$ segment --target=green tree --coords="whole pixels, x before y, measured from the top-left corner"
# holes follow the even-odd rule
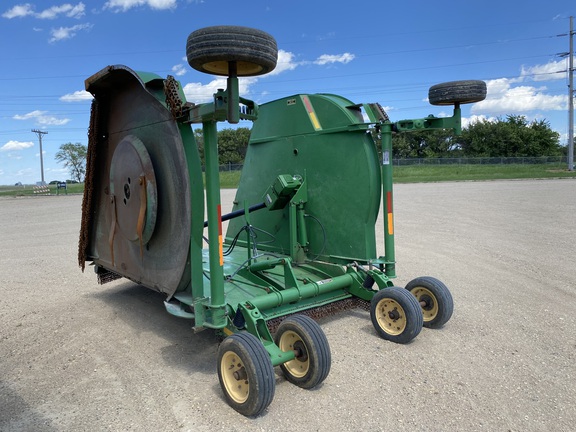
[[[438,157],[457,157],[460,152],[460,147],[456,142],[453,132],[449,130],[421,130],[423,131],[405,132],[394,134],[392,139],[394,158],[415,158]]]
[[[234,129],[228,128],[218,131],[218,142],[219,164],[239,164],[243,162],[246,152],[251,133],[250,129],[243,127]],[[201,159],[203,163],[205,163],[204,154],[204,142],[202,129],[198,128],[194,130],[194,134]]]
[[[554,156],[563,154],[559,141],[559,134],[551,129],[549,123],[544,120],[534,120],[530,124],[524,116],[510,115],[505,119],[499,118],[495,121],[482,120],[469,125],[464,131],[459,140],[465,155],[471,157],[521,157]]]
[[[247,128],[241,127],[243,128],[231,129],[224,129],[218,132],[219,150],[219,160],[220,164],[229,164],[227,163],[235,164],[242,163],[244,159],[250,137],[250,130]]]
[[[197,128],[192,132],[194,132],[194,136],[199,153],[202,163],[204,163],[204,146],[203,131],[201,128]]]
[[[62,145],[61,145],[59,150],[55,156],[56,161],[64,164],[65,167],[68,168],[72,179],[79,182],[83,182],[86,174],[86,168],[87,146],[79,143],[67,143]]]

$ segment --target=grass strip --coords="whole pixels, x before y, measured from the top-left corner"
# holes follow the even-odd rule
[[[504,165],[425,165],[397,166],[393,167],[395,183],[404,183],[460,181],[480,181],[510,179],[535,179],[558,178],[576,178],[576,171],[568,171],[565,164],[527,165],[516,164]],[[0,196],[31,196],[36,195],[32,186],[0,186]],[[220,184],[222,189],[233,189],[239,186],[241,171],[220,172]],[[83,192],[83,184],[68,184],[68,194],[77,194]],[[56,185],[48,185],[51,195],[57,195]],[[60,190],[61,195],[65,192]]]

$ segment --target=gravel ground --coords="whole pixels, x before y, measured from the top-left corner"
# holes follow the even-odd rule
[[[0,431],[216,431],[278,430],[513,431],[573,431],[576,424],[576,301],[575,247],[576,235],[576,180],[536,180],[397,185],[395,199],[398,285],[403,286],[412,278],[423,275],[436,276],[450,286],[456,306],[452,320],[441,330],[424,329],[411,344],[397,345],[378,338],[365,311],[351,311],[320,321],[331,345],[333,362],[330,375],[318,389],[305,391],[290,384],[277,372],[276,397],[266,412],[255,420],[242,417],[227,405],[218,384],[215,362],[218,340],[211,330],[193,334],[190,322],[165,313],[161,295],[123,279],[100,287],[90,269],[82,274],[76,263],[81,196],[0,198]],[[222,191],[223,203],[230,203],[235,191]]]

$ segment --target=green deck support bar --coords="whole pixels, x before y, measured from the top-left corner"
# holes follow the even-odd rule
[[[325,281],[313,282],[259,296],[249,301],[252,306],[261,310],[265,310],[279,306],[288,304],[303,299],[315,297],[322,294],[327,293],[352,286],[354,282],[353,276],[348,273]]]
[[[218,158],[217,125],[216,121],[211,120],[203,122],[203,130],[205,146],[206,170],[206,195],[208,222],[209,252],[210,280],[210,287],[211,297],[209,306],[213,313],[211,327],[222,328],[226,326],[225,308],[222,234],[220,188]]]
[[[237,76],[237,62],[229,62],[229,75],[227,79],[227,121],[232,124],[237,124],[240,118],[239,111],[240,96],[239,95],[239,84]]]
[[[204,216],[204,206],[196,204],[204,201],[204,193],[201,175],[197,178],[193,178],[196,165],[192,162],[199,157],[192,146],[196,144],[191,127],[187,124],[179,123],[179,130],[182,135],[190,179],[190,202],[195,204],[191,209],[192,214],[191,221],[190,250],[191,280],[191,294],[193,299],[201,299],[203,296],[202,251],[202,237],[201,230],[197,225]],[[197,324],[203,325],[204,317],[201,308],[195,308]],[[198,182],[198,186],[193,185],[194,180]]]
[[[202,123],[205,149],[206,199],[208,223],[210,280],[210,301],[208,307],[212,315],[200,324],[206,327],[220,329],[226,327],[227,323],[226,310],[226,302],[224,290],[224,277],[223,236],[222,229],[218,147],[217,122],[226,120],[230,123],[238,123],[240,118],[254,119],[256,109],[254,103],[239,97],[239,86],[235,62],[230,62],[230,75],[227,80],[228,87],[225,91],[219,90],[214,96],[214,102],[195,106],[190,110],[188,119],[186,123]],[[193,263],[192,267],[193,295],[195,299],[202,299],[203,295],[200,291],[204,285],[198,281],[202,273],[197,264],[202,262],[191,249]],[[239,102],[247,103],[249,110],[243,116],[239,111]]]
[[[395,252],[393,202],[393,165],[392,161],[393,157],[392,146],[392,123],[383,123],[381,129],[382,151],[382,194],[384,227],[385,265],[385,273],[390,278],[396,277],[395,268]]]

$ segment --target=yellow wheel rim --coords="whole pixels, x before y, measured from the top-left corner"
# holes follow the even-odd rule
[[[437,315],[439,310],[438,306],[438,302],[434,294],[429,289],[422,287],[416,287],[411,290],[411,292],[416,298],[420,304],[422,309],[424,322],[428,322],[433,320]]]
[[[308,353],[303,340],[295,331],[286,331],[281,336],[279,342],[279,348],[283,351],[295,351],[296,358],[283,364],[287,372],[295,378],[302,378],[307,374],[310,368],[310,361]]]
[[[378,324],[383,331],[391,335],[399,335],[404,332],[407,323],[405,311],[399,303],[392,299],[385,298],[378,302],[375,313]]]
[[[220,363],[221,377],[227,393],[236,403],[243,404],[248,398],[250,389],[250,385],[246,374],[246,370],[240,357],[235,353],[231,351],[227,351],[223,356]]]

